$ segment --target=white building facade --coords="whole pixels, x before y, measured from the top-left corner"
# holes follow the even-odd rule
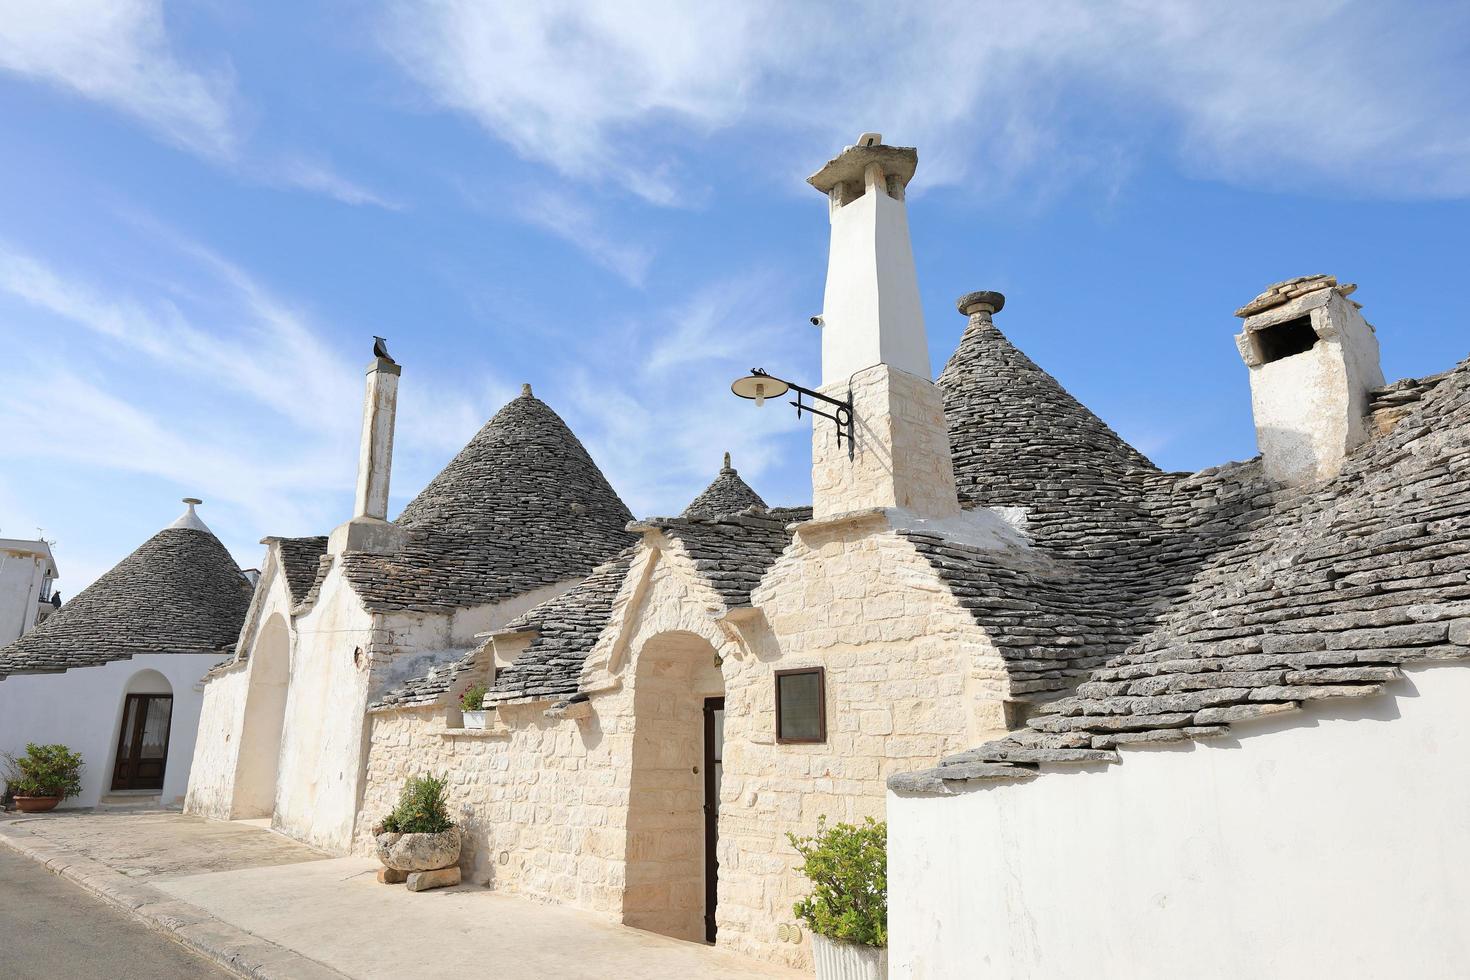
[[[49,543],[44,540],[0,539],[0,647],[11,643],[55,611],[58,604],[53,604],[53,585],[59,574]]]

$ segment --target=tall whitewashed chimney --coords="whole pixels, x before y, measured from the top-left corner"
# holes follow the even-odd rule
[[[365,394],[353,517],[334,531],[328,546],[332,552],[357,551],[384,553],[397,550],[399,539],[395,527],[386,521],[387,514],[398,387],[402,368],[390,358],[378,355],[367,368]]]
[[[398,385],[402,367],[384,357],[376,357],[366,372],[366,386],[354,511],[354,518],[386,519],[389,492]]]
[[[880,134],[866,133],[808,180],[828,197],[831,239],[823,310],[819,321],[822,332],[822,392],[837,399],[852,397],[855,423],[854,455],[836,444],[831,425],[815,425],[813,439],[814,517],[819,518],[870,508],[901,508],[923,518],[942,518],[960,513],[940,392],[931,381],[928,349],[907,220],[904,190],[917,169],[916,149],[884,145]]]
[[[1360,305],[1347,298],[1357,287],[1350,284],[1339,285],[1333,276],[1315,275],[1277,283],[1235,312],[1245,323],[1235,341],[1249,370],[1257,440],[1267,478],[1291,486],[1337,476],[1348,454],[1368,437],[1369,392],[1384,384],[1378,343],[1373,327],[1359,314]]]

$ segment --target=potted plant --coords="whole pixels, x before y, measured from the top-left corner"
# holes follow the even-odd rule
[[[13,796],[16,807],[22,812],[31,813],[45,812],[53,809],[64,799],[78,795],[82,790],[81,775],[84,765],[81,755],[60,744],[39,745],[28,742],[24,756],[7,755],[6,778],[8,792]]]
[[[812,892],[793,906],[793,911],[812,933],[813,951],[818,980],[883,980],[887,969],[886,823],[867,818],[860,826],[840,822],[829,828],[823,816],[813,836],[786,835],[802,859],[800,870],[812,883]]]
[[[460,705],[465,729],[484,729],[486,725],[486,712],[483,708],[485,695],[489,692],[487,685],[481,682],[477,682],[466,690],[461,696]]]
[[[457,865],[461,846],[459,831],[449,817],[445,797],[448,780],[430,775],[424,775],[406,780],[396,807],[373,830],[377,855],[386,867],[400,873],[427,871]]]

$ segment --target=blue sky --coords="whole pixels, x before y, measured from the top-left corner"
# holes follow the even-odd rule
[[[55,538],[63,593],[72,594],[177,515],[182,495],[205,497],[201,513],[245,567],[259,563],[262,535],[324,533],[350,515],[363,370],[373,334],[385,335],[404,368],[391,509],[399,509],[524,381],[569,421],[636,514],[677,512],[715,473],[723,450],[773,504],[810,498],[805,422],[730,397],[727,383],[756,364],[801,380],[818,377],[818,337],[805,319],[821,305],[827,240],[826,205],[802,179],[865,129],[921,151],[909,213],[934,366],[942,367],[964,327],[953,298],[982,287],[1008,294],[1000,328],[1109,423],[1167,469],[1195,469],[1255,453],[1245,370],[1233,349],[1233,309],[1271,281],[1323,271],[1357,283],[1391,378],[1443,371],[1470,352],[1461,299],[1470,247],[1470,15],[1464,4],[1095,2],[870,4],[751,4],[425,2],[288,4],[130,0],[0,0],[0,536]]]

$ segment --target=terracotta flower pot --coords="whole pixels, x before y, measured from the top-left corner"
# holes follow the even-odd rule
[[[457,865],[461,848],[460,834],[457,827],[452,827],[448,830],[437,834],[421,833],[378,833],[374,838],[377,855],[386,867],[403,872],[427,871]]]
[[[63,798],[59,796],[25,796],[15,795],[14,801],[18,810],[25,813],[36,813],[47,812],[56,808]]]

